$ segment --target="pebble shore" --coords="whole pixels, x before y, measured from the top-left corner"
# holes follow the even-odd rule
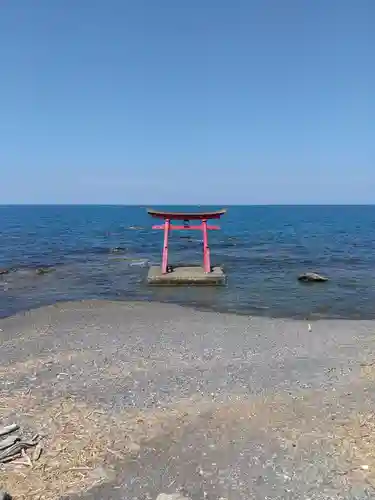
[[[160,495],[175,495],[193,500],[338,499],[373,498],[372,465],[366,451],[349,452],[343,444],[342,430],[351,428],[357,415],[371,414],[375,385],[371,370],[375,339],[375,321],[345,320],[296,321],[204,312],[172,305],[139,302],[82,301],[55,304],[0,320],[1,394],[10,409],[13,394],[18,396],[10,412],[5,412],[5,424],[13,417],[21,418],[24,401],[31,396],[46,407],[68,398],[104,415],[120,421],[132,412],[142,412],[126,433],[132,442],[131,452],[114,454],[113,460],[89,466],[101,470],[101,480],[63,495],[63,499],[118,500],[122,499],[153,500]]]

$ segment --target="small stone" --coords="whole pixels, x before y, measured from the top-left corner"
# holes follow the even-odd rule
[[[102,481],[108,482],[115,479],[115,474],[113,470],[106,468],[106,469],[101,466],[99,466],[90,471],[89,476],[92,481],[99,482],[104,482]]]
[[[363,470],[368,470],[369,468],[369,466],[367,465],[361,465],[361,467],[359,467]]]
[[[139,444],[135,442],[132,442],[128,444],[128,448],[130,452],[134,452],[135,453],[139,452],[141,448]]]
[[[190,500],[189,498],[184,496],[179,493],[170,494],[160,493],[156,499],[157,500]]]
[[[306,282],[324,282],[328,281],[328,278],[324,276],[320,275],[316,273],[310,272],[306,272],[308,273],[301,274],[298,278],[299,281]]]

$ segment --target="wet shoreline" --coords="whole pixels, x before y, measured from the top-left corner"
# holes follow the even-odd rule
[[[284,286],[293,288],[293,302],[287,300],[280,281],[274,291],[264,290],[264,295],[259,291],[255,292],[253,304],[251,296],[244,301],[236,302],[236,293],[243,293],[242,288],[237,289],[230,272],[228,277],[229,285],[204,290],[200,287],[151,287],[146,284],[147,269],[151,261],[146,258],[126,256],[115,252],[110,254],[104,259],[51,265],[47,264],[43,265],[3,269],[0,279],[0,287],[4,292],[0,298],[0,319],[17,313],[63,301],[80,300],[115,300],[121,302],[132,300],[143,302],[170,303],[202,311],[236,314],[240,316],[254,316],[285,319],[303,319],[314,321],[321,319],[366,320],[375,320],[375,309],[367,307],[369,303],[365,295],[361,306],[358,296],[362,291],[359,283],[335,283],[333,279],[326,283],[299,283],[296,276],[289,277]],[[339,298],[343,291],[354,296],[356,301],[350,305]],[[337,298],[328,297],[327,293],[332,295],[332,288],[337,292]],[[309,307],[309,295],[312,299]]]

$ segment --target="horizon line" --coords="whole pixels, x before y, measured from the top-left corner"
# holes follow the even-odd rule
[[[157,203],[141,204],[135,203],[126,204],[118,203],[0,203],[0,207],[80,207],[90,206],[105,207],[127,207],[150,208],[150,206],[182,206],[190,207],[194,206],[198,207],[207,206],[217,206],[240,207],[315,207],[324,207],[328,206],[345,207],[352,206],[354,207],[375,206],[375,202],[373,203],[252,203],[232,203]]]

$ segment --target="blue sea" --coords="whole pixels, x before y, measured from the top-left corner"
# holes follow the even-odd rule
[[[145,207],[125,206],[0,206],[0,268],[10,269],[9,273],[0,276],[0,316],[4,317],[17,312],[62,300],[95,299],[135,300],[168,302],[208,309],[274,317],[319,318],[375,318],[375,206],[230,206],[220,222],[222,230],[209,233],[212,263],[224,266],[228,279],[226,287],[150,287],[145,283],[148,267],[161,262],[162,232],[150,229],[154,221],[147,214]],[[202,260],[202,244],[200,232],[174,231],[171,236],[169,255],[171,264],[199,264]],[[314,271],[330,277],[327,283],[303,284],[297,280],[298,275],[307,271]],[[203,210],[202,207],[163,207],[156,208],[179,210]],[[54,271],[39,276],[35,270],[40,267],[53,267]]]

